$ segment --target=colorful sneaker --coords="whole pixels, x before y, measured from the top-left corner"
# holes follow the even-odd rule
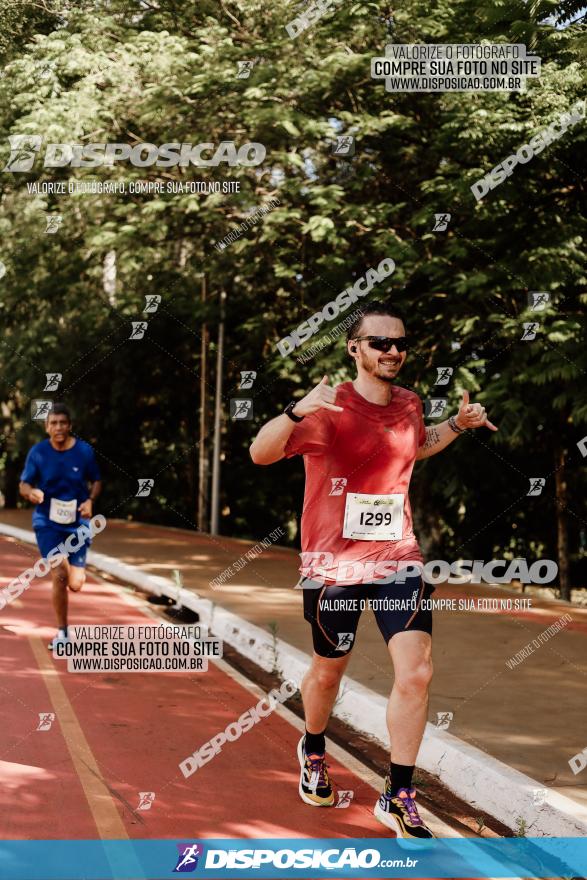
[[[302,736],[298,744],[297,752],[301,770],[299,788],[299,795],[305,803],[313,806],[326,807],[333,805],[335,799],[329,779],[324,755],[312,754],[307,756],[304,748],[305,736]]]
[[[387,777],[384,792],[376,803],[374,810],[375,817],[383,824],[395,832],[398,838],[404,838],[418,840],[434,838],[434,835],[419,816],[415,799],[417,790],[401,788],[394,797],[388,794],[390,790],[389,777]]]

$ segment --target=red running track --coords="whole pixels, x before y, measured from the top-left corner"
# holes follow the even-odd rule
[[[0,610],[0,692],[4,709],[0,737],[0,837],[4,839],[181,838],[255,838],[280,837],[369,838],[386,836],[386,831],[371,815],[376,792],[363,780],[332,758],[329,768],[337,789],[354,790],[354,800],[347,809],[317,809],[305,805],[299,800],[296,748],[300,733],[285,719],[273,712],[235,742],[225,744],[220,754],[186,780],[177,764],[257,703],[260,698],[234,679],[225,669],[210,663],[207,673],[171,672],[86,674],[67,672],[65,661],[55,661],[46,647],[54,632],[49,579],[37,579],[20,598]],[[125,599],[123,591],[90,577],[81,594],[70,595],[70,623],[108,625],[153,622],[136,600]],[[38,558],[34,549],[0,537],[0,589]],[[155,792],[150,810],[138,810],[140,792]],[[55,713],[49,730],[37,730],[40,713]]]

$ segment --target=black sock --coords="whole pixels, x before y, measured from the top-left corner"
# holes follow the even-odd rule
[[[389,773],[390,781],[389,788],[385,793],[394,797],[401,788],[411,789],[412,785],[412,778],[415,766],[401,765],[390,762],[389,769]]]
[[[317,754],[321,755],[325,753],[325,731],[317,734],[311,733],[306,730],[305,737],[304,750],[306,754]]]

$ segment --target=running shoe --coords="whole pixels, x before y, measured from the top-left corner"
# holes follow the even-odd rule
[[[416,790],[400,788],[394,796],[387,794],[390,790],[389,776],[387,777],[384,791],[374,807],[374,815],[380,822],[396,833],[397,837],[418,840],[434,838],[434,834],[424,823],[418,813],[416,802]]]
[[[69,640],[68,636],[63,629],[59,629],[56,636],[52,640],[49,644],[48,649],[52,652],[57,644],[66,644]]]
[[[305,803],[313,806],[328,807],[333,805],[335,799],[329,779],[324,755],[312,754],[306,756],[304,745],[306,736],[302,736],[298,744],[298,757],[301,769],[299,788],[299,795]]]

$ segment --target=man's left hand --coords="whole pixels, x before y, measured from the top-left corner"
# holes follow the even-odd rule
[[[92,517],[92,503],[91,499],[87,499],[80,504],[78,508],[81,517],[89,519]]]
[[[499,429],[488,420],[485,409],[480,403],[469,404],[469,391],[463,391],[463,399],[460,406],[459,411],[455,418],[457,426],[463,429],[472,429],[484,426],[493,431],[497,431]]]

